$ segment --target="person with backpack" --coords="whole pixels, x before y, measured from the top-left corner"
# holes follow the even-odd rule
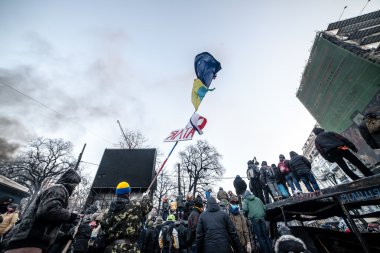
[[[249,188],[254,195],[258,197],[264,202],[263,190],[261,185],[260,178],[260,173],[259,162],[253,160],[249,160],[248,162],[247,177],[249,181]]]
[[[174,226],[175,220],[176,220],[174,214],[169,214],[167,220],[162,226],[161,229],[159,236],[159,244],[161,249],[161,253],[178,253],[179,248],[178,233]]]
[[[196,253],[196,230],[200,214],[203,212],[203,202],[201,198],[197,198],[193,209],[190,214],[188,218],[188,225],[187,242],[189,246],[188,251],[192,253]]]
[[[200,215],[196,231],[196,253],[212,253],[216,252],[221,253],[228,253],[235,252],[244,253],[243,247],[240,242],[235,228],[231,220],[226,212],[221,211],[214,197],[209,197],[207,204],[207,210]]]
[[[154,228],[155,236],[156,240],[154,242],[154,246],[153,253],[159,253],[161,252],[158,239],[159,237],[160,232],[163,224],[163,220],[161,216],[158,216],[154,224]]]
[[[278,168],[279,168],[281,172],[285,174],[285,178],[292,191],[293,194],[297,194],[302,193],[302,190],[298,180],[289,167],[289,161],[284,158],[286,157],[282,154],[279,155],[279,159]]]
[[[317,182],[315,178],[311,172],[311,164],[304,156],[300,155],[293,151],[291,151],[290,154],[291,160],[289,161],[289,165],[290,167],[297,175],[302,181],[306,187],[309,192],[319,191],[320,189]]]
[[[179,253],[188,253],[187,233],[188,232],[188,230],[184,220],[183,222],[183,220],[175,222],[175,229],[176,229],[178,233],[179,249]]]

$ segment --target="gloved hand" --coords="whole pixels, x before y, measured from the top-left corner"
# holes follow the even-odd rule
[[[68,222],[68,223],[77,224],[79,222],[80,218],[80,216],[76,213],[71,213],[70,218]]]
[[[148,192],[144,192],[142,195],[143,198],[148,198],[150,191],[146,191]]]
[[[356,154],[358,151],[358,149],[354,146],[352,149],[352,152],[353,150]]]
[[[251,253],[252,252],[251,245],[249,242],[246,246],[246,251],[249,253]]]

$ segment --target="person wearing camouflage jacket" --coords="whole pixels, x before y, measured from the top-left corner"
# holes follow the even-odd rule
[[[107,246],[105,252],[108,253],[140,253],[137,243],[142,226],[144,217],[149,213],[152,208],[152,203],[148,195],[144,195],[141,201],[129,199],[130,188],[128,182],[122,182],[118,184],[116,191],[117,198],[111,204],[109,208],[106,212],[101,223],[102,230],[105,235],[106,243]]]

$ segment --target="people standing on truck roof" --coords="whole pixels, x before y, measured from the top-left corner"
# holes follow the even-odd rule
[[[290,194],[288,189],[287,184],[285,177],[285,174],[281,172],[279,168],[274,164],[271,164],[271,167],[275,174],[276,178],[277,185],[280,191],[282,198],[286,198],[290,197]]]
[[[337,163],[340,168],[353,180],[358,180],[359,176],[354,173],[348,166],[343,158],[347,159],[350,162],[355,166],[362,172],[365,177],[373,175],[372,171],[365,166],[350,150],[354,151],[357,154],[358,150],[354,144],[346,138],[334,132],[325,132],[325,130],[321,128],[313,128],[313,132],[316,136],[315,141],[315,145],[317,149],[323,158],[332,163]]]
[[[289,162],[289,165],[292,171],[294,171],[304,184],[309,192],[319,191],[320,189],[318,184],[316,180],[311,171],[311,163],[304,156],[300,155],[293,151],[290,151],[290,155],[291,159]]]
[[[262,200],[262,202],[265,202],[264,199],[263,191],[262,186],[260,180],[260,169],[259,164],[258,162],[253,160],[249,160],[247,164],[248,166],[247,173],[247,177],[249,181],[249,188],[251,192]]]
[[[277,183],[277,181],[275,173],[272,167],[268,166],[266,161],[262,161],[262,162],[260,170],[260,180],[262,184],[264,190],[265,196],[265,202],[266,204],[270,203],[269,200],[269,194],[270,192],[272,196],[274,201],[278,201],[282,198]]]
[[[285,178],[292,191],[293,194],[297,194],[302,193],[302,190],[298,180],[296,177],[297,176],[293,173],[289,167],[289,161],[284,158],[286,157],[282,154],[280,154],[279,157],[279,161],[278,166],[281,172],[285,174]]]

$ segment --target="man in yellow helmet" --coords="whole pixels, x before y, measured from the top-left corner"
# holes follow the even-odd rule
[[[127,182],[122,182],[117,185],[116,192],[117,198],[111,204],[108,210],[106,211],[101,224],[102,229],[105,235],[107,248],[106,246],[105,253],[139,253],[140,251],[137,244],[139,233],[142,227],[143,218],[149,213],[152,208],[152,203],[147,193],[143,195],[142,201],[134,200],[130,200],[129,197],[131,189]]]

